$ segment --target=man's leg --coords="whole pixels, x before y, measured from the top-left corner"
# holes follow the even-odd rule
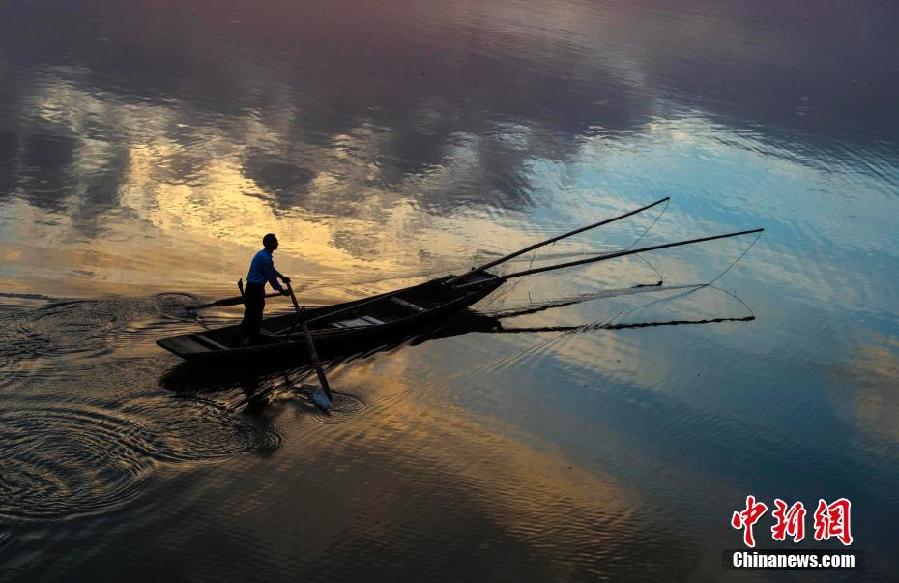
[[[259,344],[261,339],[260,332],[265,302],[264,293],[264,285],[255,285],[251,284],[247,286],[248,309],[250,312],[250,316],[248,328],[248,336],[251,344]]]
[[[244,318],[241,324],[240,330],[241,334],[241,344],[257,344],[259,339],[259,334],[264,306],[264,286],[260,286],[252,284],[248,284],[246,288],[244,297],[245,309]]]
[[[254,324],[253,333],[254,343],[259,344],[263,342],[260,332],[264,312],[265,302],[265,290],[264,285],[259,287],[256,304],[255,305]]]
[[[244,295],[244,301],[245,309],[243,319],[239,328],[239,343],[243,345],[249,342],[252,315],[252,303],[248,295],[245,290]]]

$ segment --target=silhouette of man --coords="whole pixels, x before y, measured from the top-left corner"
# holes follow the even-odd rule
[[[261,343],[262,339],[260,333],[265,304],[265,285],[267,281],[272,287],[283,295],[290,294],[278,283],[278,277],[285,283],[291,282],[290,278],[279,273],[274,267],[273,254],[278,246],[278,241],[274,233],[268,233],[263,238],[263,249],[259,250],[252,258],[247,276],[247,285],[244,292],[245,314],[240,328],[241,336],[241,345],[244,346]]]

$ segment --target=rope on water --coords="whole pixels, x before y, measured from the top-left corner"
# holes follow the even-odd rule
[[[748,253],[761,237],[760,232],[750,245],[730,265],[708,282],[686,287],[674,287],[661,289],[684,289],[684,291],[667,297],[653,300],[632,308],[624,308],[603,319],[582,325],[511,352],[432,381],[412,387],[375,399],[365,411],[388,406],[402,397],[470,377],[486,369],[493,369],[518,360],[522,356],[540,351],[568,336],[598,329],[615,329],[613,323],[618,318],[661,303],[686,297],[702,289],[709,288],[721,291],[737,300],[750,312],[750,316],[742,318],[712,318],[708,322],[727,321],[747,321],[756,317],[752,309],[734,293],[712,285],[733,269]]]

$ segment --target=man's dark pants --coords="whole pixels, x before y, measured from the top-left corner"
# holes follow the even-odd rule
[[[261,339],[260,330],[262,321],[265,303],[265,283],[261,284],[247,283],[244,295],[245,311],[244,318],[240,326],[241,339],[248,339],[251,344],[259,344]]]

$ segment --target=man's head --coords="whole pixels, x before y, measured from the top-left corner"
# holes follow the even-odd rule
[[[274,233],[268,233],[263,238],[263,244],[265,248],[271,252],[276,250],[278,246],[278,241]]]

